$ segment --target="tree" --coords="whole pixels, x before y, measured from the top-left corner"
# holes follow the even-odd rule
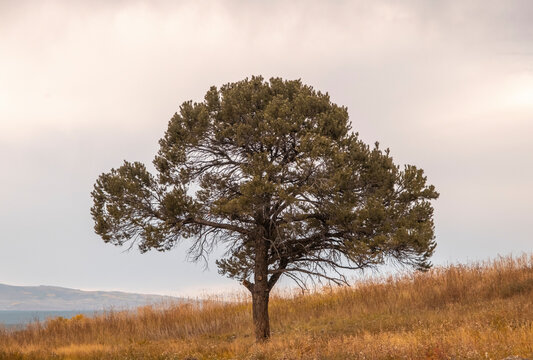
[[[388,150],[367,146],[351,130],[347,109],[332,103],[328,94],[319,92],[297,80],[289,82],[275,77],[266,82],[261,76],[227,84],[218,89],[212,86],[201,103],[184,102],[170,121],[154,160],[155,176],[140,162],[126,162],[119,168],[99,176],[92,192],[94,204],[91,210],[96,232],[104,241],[117,245],[136,243],[142,253],[151,249],[167,252],[183,239],[191,239],[189,252],[193,260],[203,259],[216,245],[226,246],[226,257],[217,261],[220,273],[240,281],[251,292],[256,340],[261,341],[270,336],[268,305],[270,292],[282,274],[302,285],[308,277],[340,283],[345,282],[345,271],[376,266],[390,260],[422,270],[431,267],[429,259],[435,249],[432,199],[439,197],[433,185],[428,185],[422,170],[410,165],[402,168],[394,164]]]

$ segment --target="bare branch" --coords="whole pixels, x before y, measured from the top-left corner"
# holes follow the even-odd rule
[[[337,278],[326,275],[324,273],[316,272],[308,270],[301,268],[288,268],[286,269],[278,269],[269,271],[269,273],[275,274],[279,273],[286,274],[296,272],[302,273],[313,276],[326,279],[333,282],[338,285],[349,285],[345,278]]]

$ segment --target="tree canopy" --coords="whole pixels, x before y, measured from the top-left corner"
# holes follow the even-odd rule
[[[216,261],[220,272],[243,283],[252,293],[257,339],[269,337],[268,316],[268,293],[283,274],[301,284],[308,275],[339,283],[344,281],[343,271],[375,266],[391,260],[420,269],[431,267],[429,260],[435,248],[432,200],[439,196],[433,185],[427,185],[423,170],[411,165],[400,167],[394,163],[389,151],[365,144],[351,129],[347,108],[332,103],[328,94],[317,91],[298,80],[288,81],[275,77],[267,81],[258,76],[238,82],[210,88],[202,102],[185,101],[171,119],[154,160],[155,175],[139,162],[126,162],[120,167],[99,176],[92,193],[94,204],[91,210],[97,232],[104,241],[117,245],[136,243],[142,252],[152,249],[167,251],[186,238],[191,241],[189,253],[194,260],[202,259],[218,244],[227,250],[225,257]]]

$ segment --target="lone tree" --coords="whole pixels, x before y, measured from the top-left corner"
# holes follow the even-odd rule
[[[268,81],[259,76],[238,82],[210,88],[202,103],[184,102],[170,121],[153,163],[158,174],[153,175],[139,162],[126,162],[119,168],[99,176],[92,192],[94,204],[91,210],[96,232],[105,241],[119,246],[134,241],[143,253],[151,249],[167,251],[184,239],[191,239],[189,254],[195,261],[203,258],[218,244],[227,250],[225,258],[217,261],[220,273],[240,281],[251,292],[256,340],[262,341],[270,337],[268,306],[270,291],[283,274],[302,285],[308,277],[316,277],[337,283],[344,283],[346,270],[372,267],[391,260],[423,270],[431,266],[429,259],[435,249],[432,199],[439,197],[434,187],[427,184],[422,170],[410,165],[401,168],[394,164],[388,150],[367,146],[351,131],[347,109],[331,102],[329,95],[316,91],[299,80],[289,81],[274,77]]]

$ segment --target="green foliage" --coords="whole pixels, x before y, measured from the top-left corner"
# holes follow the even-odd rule
[[[169,250],[182,239],[191,238],[190,254],[194,260],[202,258],[216,245],[226,246],[227,256],[217,262],[221,273],[251,284],[259,257],[265,261],[270,289],[282,274],[301,282],[303,276],[321,276],[334,281],[343,281],[342,273],[333,274],[340,269],[359,269],[380,264],[390,259],[422,269],[430,267],[429,259],[435,249],[432,200],[439,196],[434,187],[427,184],[422,170],[411,165],[401,168],[395,164],[388,151],[366,145],[351,131],[347,109],[331,102],[329,96],[301,83],[274,78],[267,82],[260,76],[210,89],[201,103],[185,102],[171,119],[154,162],[157,176],[151,175],[143,164],[126,162],[119,168],[100,176],[92,193],[94,204],[91,210],[95,223],[95,231],[106,241],[120,246],[129,241],[136,242],[141,250]],[[258,251],[263,244],[267,254]]]

